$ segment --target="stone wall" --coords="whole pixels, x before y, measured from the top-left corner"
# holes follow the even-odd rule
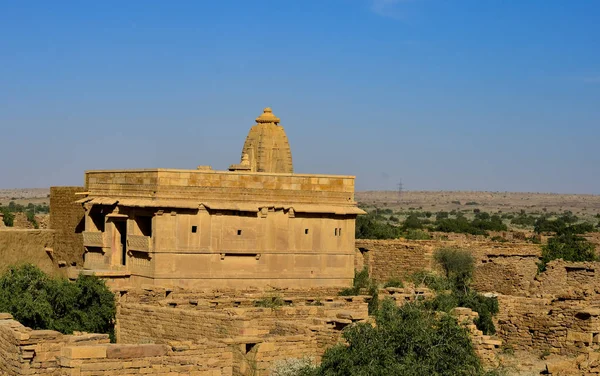
[[[52,253],[49,253],[54,244],[54,231],[48,230],[30,230],[22,229],[2,228],[0,231],[0,273],[4,272],[10,265],[14,265],[26,263],[31,263],[36,265],[45,272],[51,274],[55,274],[59,272]]]
[[[33,330],[12,319],[11,315],[4,313],[0,313],[0,360],[0,375],[58,375],[61,364],[60,360],[62,349],[67,346],[85,346],[109,343],[108,335],[90,334],[76,336],[70,335],[64,335],[58,332],[49,330]]]
[[[341,340],[342,329],[352,323],[366,320],[368,316],[366,297],[340,297],[328,295],[331,291],[326,289],[320,293],[317,289],[309,296],[299,296],[301,291],[289,290],[286,294],[270,292],[225,290],[227,292],[150,289],[143,290],[121,291],[119,299],[117,317],[117,341],[121,343],[143,343],[166,344],[175,339],[195,342],[207,338],[225,343],[233,347],[233,375],[267,375],[274,362],[282,359],[309,357],[318,360],[326,349]],[[278,303],[269,306],[271,299],[277,299]],[[268,307],[260,307],[261,302]]]
[[[89,346],[69,346],[61,348],[60,366],[63,375],[98,376],[112,376],[120,374],[133,375],[168,375],[176,376],[190,375],[229,376],[233,374],[232,360],[233,356],[232,350],[225,344],[205,340],[194,343],[190,342],[172,342],[167,345],[143,344],[130,345],[112,344]]]
[[[174,375],[203,375],[226,376],[232,375],[232,363],[233,355],[231,347],[226,344],[200,339],[194,342],[173,342],[163,345],[144,344],[126,345],[109,343],[108,335],[99,334],[66,335],[50,330],[33,330],[24,326],[5,313],[0,313],[0,375],[60,375],[97,376],[121,374],[134,375],[141,374]]]
[[[517,349],[529,351],[548,351],[552,353],[565,354],[586,353],[600,350],[600,308],[598,304],[600,279],[600,262],[565,262],[561,260],[556,260],[549,263],[545,272],[536,277],[531,284],[527,297],[502,295],[498,296],[500,311],[496,318],[498,333],[506,342]]]
[[[436,268],[433,258],[434,251],[439,248],[450,247],[458,247],[471,252],[475,259],[475,269],[473,287],[482,292],[496,292],[508,294],[525,295],[537,272],[536,264],[541,254],[540,246],[527,243],[502,243],[490,241],[483,242],[477,241],[448,241],[440,240],[418,241],[400,240],[356,240],[356,247],[355,268],[360,269],[366,266],[369,270],[371,277],[379,282],[383,282],[393,278],[404,278],[418,271],[426,270],[430,271]]]
[[[54,245],[54,258],[58,261],[63,261],[69,266],[74,264],[83,265],[83,257],[84,251],[82,234],[81,233],[84,229],[84,211],[82,205],[74,202],[82,197],[76,195],[76,193],[85,191],[83,187],[50,187],[50,228],[56,232],[56,237]]]
[[[14,215],[13,224],[12,228],[27,229],[33,229],[35,228],[34,224],[29,221],[26,214],[22,212],[15,212]]]

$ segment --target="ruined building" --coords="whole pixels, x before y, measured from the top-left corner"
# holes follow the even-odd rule
[[[145,284],[179,287],[329,287],[350,285],[353,277],[355,217],[362,213],[354,199],[354,176],[294,174],[290,147],[284,129],[270,108],[266,108],[249,132],[243,148],[240,163],[230,166],[229,171],[216,171],[207,166],[201,166],[196,170],[164,169],[114,170],[86,171],[85,187],[78,202],[85,208],[85,230],[82,237],[85,250],[84,273],[93,273],[108,279],[113,286],[138,286]]]

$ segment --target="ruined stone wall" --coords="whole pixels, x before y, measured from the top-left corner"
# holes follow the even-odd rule
[[[233,350],[233,375],[267,374],[274,361],[290,358],[311,357],[318,360],[326,349],[341,340],[342,328],[354,322],[363,321],[369,318],[366,297],[342,297],[322,294],[333,292],[327,289],[311,291],[312,295],[301,297],[301,290],[286,290],[285,294],[271,292],[226,290],[221,292],[159,289],[149,287],[145,290],[120,291],[117,314],[117,341],[121,343],[148,343],[165,344],[175,339],[195,342],[207,338],[231,345]],[[278,303],[268,307],[255,306],[260,303],[269,305],[270,299],[276,299]]]
[[[0,376],[45,375],[112,376],[116,374],[136,375],[140,374],[175,375],[199,375],[232,376],[232,349],[227,344],[201,339],[194,342],[174,342],[164,345],[145,344],[127,345],[109,343],[108,334],[65,335],[51,330],[33,330],[24,326],[5,313],[0,313]]]
[[[84,251],[82,234],[81,233],[84,229],[84,213],[83,206],[74,202],[82,197],[74,195],[76,193],[85,191],[83,187],[50,187],[50,229],[55,230],[56,236],[54,247],[54,258],[58,261],[63,261],[69,266],[75,263],[80,266],[83,265],[83,257]]]
[[[0,313],[0,375],[57,375],[61,365],[60,360],[62,349],[67,346],[83,346],[109,343],[108,335],[98,334],[89,334],[77,336],[69,335],[64,335],[58,332],[50,330],[33,330],[12,319],[11,315],[4,313]]]
[[[586,353],[600,350],[600,309],[591,305],[592,301],[578,300],[565,300],[553,298],[533,298],[505,296],[501,295],[499,299],[500,311],[496,318],[498,334],[506,343],[516,349],[537,352],[547,351],[553,353],[565,355],[569,354]]]
[[[358,270],[368,266],[370,277],[380,282],[383,282],[392,278],[402,278],[410,275],[418,271],[432,269],[433,255],[433,251],[439,242],[421,241],[389,240],[368,240],[356,239],[356,247],[360,252],[365,263]]]
[[[131,345],[110,344],[93,346],[73,346],[61,348],[61,369],[65,375],[95,376],[113,376],[118,374],[135,375],[194,375],[231,376],[233,371],[232,364],[232,350],[225,344],[205,340],[198,343],[184,342],[172,342],[168,345],[143,344]]]
[[[242,317],[230,315],[226,312],[209,312],[167,307],[157,307],[146,305],[125,303],[120,306],[117,318],[117,341],[123,343],[166,343],[173,340],[192,340],[203,338],[221,339],[244,335],[254,335],[258,330],[252,327],[250,322]]]
[[[497,292],[507,294],[525,295],[534,279],[537,272],[536,264],[541,253],[540,246],[524,243],[502,243],[490,241],[485,242],[473,241],[445,241],[441,240],[419,241],[400,240],[356,240],[357,253],[355,259],[355,268],[360,269],[365,266],[369,269],[371,277],[379,282],[383,282],[393,278],[403,278],[421,270],[434,270],[436,266],[433,259],[433,254],[436,249],[447,247],[458,247],[471,252],[475,259],[475,269],[473,287],[482,292]]]
[[[33,229],[35,228],[33,224],[27,218],[26,214],[22,212],[15,212],[14,215],[13,224],[12,228],[29,229]]]
[[[51,255],[45,249],[52,249],[54,242],[54,231],[48,230],[30,230],[22,229],[2,228],[0,231],[0,273],[4,272],[9,266],[27,263],[31,263],[37,266],[45,272],[51,274],[55,274],[60,273]]]
[[[514,296],[502,295],[498,297],[500,311],[496,318],[498,335],[516,349],[541,352],[546,351],[559,354],[574,354],[600,350],[600,308],[598,304],[600,280],[600,262],[566,262],[559,259],[547,264],[547,270],[534,278],[529,287],[528,296]]]

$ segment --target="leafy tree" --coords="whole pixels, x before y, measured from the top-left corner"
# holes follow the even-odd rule
[[[355,233],[355,237],[358,239],[394,239],[399,237],[400,233],[400,228],[387,223],[382,220],[378,220],[376,216],[372,213],[362,216],[358,216],[356,220]]]
[[[450,282],[454,288],[463,291],[467,291],[471,281],[474,269],[474,258],[469,252],[456,248],[439,248],[434,253],[434,259],[441,267],[445,276]]]
[[[422,222],[416,214],[412,214],[407,217],[402,226],[402,230],[405,231],[410,229],[414,230],[417,229],[421,229],[423,228],[423,224]]]
[[[480,375],[484,373],[480,362],[475,353],[467,331],[457,323],[456,319],[449,315],[437,315],[420,304],[410,303],[398,308],[391,300],[385,300],[376,316],[376,326],[364,323],[348,327],[343,334],[349,345],[338,344],[325,352],[320,366],[313,370],[310,374],[328,376],[344,376],[349,375],[362,376],[405,375],[409,376],[426,375]]]
[[[433,237],[427,232],[423,230],[417,230],[410,229],[402,236],[406,239],[411,240],[429,240]]]
[[[368,309],[370,314],[374,313],[378,308],[379,303],[378,292],[378,287],[376,283],[369,277],[369,273],[366,267],[359,271],[355,270],[355,276],[353,282],[353,286],[349,288],[343,290],[339,292],[339,295],[344,296],[350,296],[357,295],[361,294],[361,290],[367,290],[368,294],[371,295],[371,299],[369,300]]]
[[[498,303],[496,298],[489,298],[482,295],[471,289],[470,286],[474,269],[474,260],[472,256],[469,252],[456,248],[442,248],[435,251],[434,258],[443,270],[450,291],[439,291],[434,299],[425,303],[430,309],[448,312],[455,307],[466,307],[478,312],[479,316],[475,323],[478,329],[482,330],[486,334],[491,334],[495,333],[495,327],[492,320],[492,316],[498,313]]]
[[[598,258],[595,251],[595,246],[584,238],[574,233],[567,231],[549,239],[547,244],[542,247],[542,257],[538,267],[539,271],[541,272],[545,271],[547,262],[557,259],[562,259],[565,261],[572,261],[576,262],[587,261],[596,261]]]
[[[10,312],[13,317],[24,325],[36,329],[47,329],[56,330],[69,335],[74,331],[81,331],[112,334],[113,330],[116,311],[114,297],[103,281],[96,277],[80,275],[74,283],[64,279],[55,279],[48,276],[35,266],[30,264],[26,264],[16,267],[12,267],[0,277],[0,312]]]
[[[3,219],[5,226],[12,227],[14,222],[14,214],[11,212],[6,208],[1,208],[0,206],[0,213],[1,211],[4,216]]]
[[[25,212],[27,220],[33,225],[36,230],[37,228],[38,230],[39,226],[35,217],[34,211],[32,210],[28,210]]]

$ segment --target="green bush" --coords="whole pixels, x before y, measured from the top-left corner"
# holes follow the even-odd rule
[[[488,235],[488,231],[506,231],[507,227],[498,215],[491,215],[485,212],[481,212],[476,214],[474,221],[470,221],[461,213],[456,213],[456,218],[449,218],[437,217],[434,228],[436,231],[458,233],[466,233],[474,235]]]
[[[442,248],[434,251],[434,258],[441,267],[445,275],[450,292],[448,293],[438,293],[432,301],[426,302],[426,304],[430,309],[439,310],[447,312],[456,307],[466,307],[478,312],[479,316],[475,323],[478,329],[482,330],[486,334],[491,334],[495,333],[495,328],[491,317],[498,312],[498,303],[496,298],[488,298],[470,289],[470,285],[474,269],[474,260],[472,256],[469,252],[455,248]]]
[[[422,229],[423,227],[423,223],[419,218],[417,214],[410,214],[403,223],[402,226],[402,230],[405,231],[411,229],[413,230],[418,229]]]
[[[435,291],[441,292],[442,291],[451,289],[452,287],[448,279],[428,271],[421,271],[413,273],[408,279],[417,287],[424,286]]]
[[[474,268],[474,261],[473,257],[469,252],[456,248],[439,248],[434,253],[434,259],[441,267],[445,275],[445,276],[456,290],[467,291],[470,284]]]
[[[406,304],[399,308],[389,300],[385,300],[376,316],[376,327],[363,323],[348,327],[343,334],[347,344],[339,344],[327,350],[323,356],[321,365],[307,374],[329,376],[341,376],[352,375],[356,376],[413,375],[483,375],[484,371],[474,351],[468,332],[457,323],[456,319],[448,315],[437,315],[418,304]]]
[[[80,275],[77,280],[73,283],[65,279],[55,279],[48,276],[38,268],[30,264],[12,267],[0,277],[0,312],[10,312],[13,317],[24,325],[36,329],[47,329],[56,330],[66,334],[78,331],[113,334],[115,316],[116,312],[114,296],[102,280],[94,276],[88,276]]]
[[[340,291],[339,295],[344,296],[349,296],[356,295],[360,294],[360,290],[368,288],[372,283],[369,277],[368,269],[366,267],[359,271],[355,270],[355,275],[353,281],[353,286]]]
[[[402,280],[398,278],[391,278],[384,284],[384,288],[391,287],[400,288],[404,287]]]
[[[523,212],[521,212],[517,217],[513,217],[511,220],[511,224],[524,227],[528,227],[535,226],[536,222],[536,217],[529,215],[528,215]]]
[[[33,225],[36,230],[37,228],[38,230],[39,226],[35,217],[34,211],[33,210],[29,210],[25,212],[27,220]]]
[[[385,222],[385,218],[376,215],[370,212],[368,215],[363,215],[356,217],[355,236],[358,239],[395,239],[399,237],[400,233],[400,228]]]
[[[0,208],[0,212],[4,215],[3,218],[4,225],[8,227],[13,227],[14,221],[14,214],[7,209],[5,208]]]
[[[565,261],[572,261],[576,262],[585,261],[597,261],[597,256],[595,252],[595,246],[584,238],[573,233],[567,232],[558,235],[549,239],[547,244],[542,247],[542,257],[538,267],[539,271],[541,272],[545,271],[547,262],[557,259],[562,259]]]
[[[405,239],[410,240],[428,240],[432,239],[431,235],[426,231],[417,229],[409,229],[403,236]]]
[[[353,282],[353,287],[344,289],[339,292],[339,296],[352,296],[361,294],[361,289],[366,289],[371,297],[369,301],[368,308],[370,314],[377,311],[379,302],[378,297],[378,287],[376,283],[370,279],[367,267],[360,271],[355,271],[355,276]]]

